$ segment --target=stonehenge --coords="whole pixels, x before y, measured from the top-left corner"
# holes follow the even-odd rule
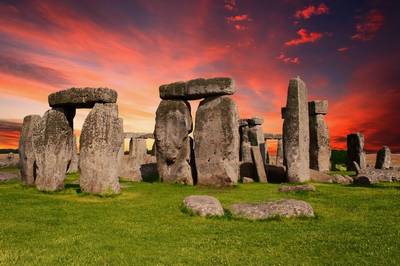
[[[230,97],[236,90],[234,81],[230,78],[218,78],[204,79],[200,78],[183,82],[177,82],[160,86],[159,90],[161,101],[156,113],[155,140],[156,155],[159,174],[162,181],[189,184],[194,184],[216,186],[230,186],[237,183],[239,175],[239,120],[237,106]],[[193,145],[191,145],[189,134],[193,131],[189,100],[197,100],[202,99],[196,113]]]
[[[359,165],[360,169],[365,169],[366,167],[366,161],[364,149],[364,135],[358,132],[347,135],[347,169],[350,171],[355,171],[356,169],[353,162],[355,162]]]
[[[309,102],[309,125],[310,143],[309,156],[310,164],[310,168],[322,172],[326,172],[330,170],[330,159],[331,155],[330,144],[329,132],[328,127],[323,116],[327,114],[328,106],[328,101],[324,100],[322,101],[313,101]]]
[[[24,117],[21,132],[19,143],[20,172],[22,182],[27,185],[34,185],[36,177],[36,163],[33,146],[32,139],[34,129],[37,125],[41,118],[39,115],[29,115]]]
[[[290,182],[304,182],[310,180],[309,161],[309,117],[307,93],[307,88],[305,83],[298,77],[290,80],[288,89],[287,104],[282,110],[282,115],[284,119],[283,126],[283,147],[284,161],[287,171],[287,177]]]

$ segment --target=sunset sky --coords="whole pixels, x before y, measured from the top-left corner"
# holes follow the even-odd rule
[[[394,152],[400,152],[400,35],[399,1],[252,1],[248,0],[182,1],[163,0],[117,1],[22,1],[2,0],[0,4],[0,148],[17,148],[20,125],[24,116],[30,114],[43,114],[48,108],[47,97],[49,93],[72,87],[108,87],[117,90],[120,116],[124,118],[124,131],[153,132],[156,109],[159,103],[158,88],[161,84],[201,77],[229,76],[235,79],[238,89],[234,96],[242,118],[261,116],[265,119],[264,132],[281,133],[282,125],[280,110],[285,103],[289,78],[300,76],[308,86],[310,99],[329,99],[329,112],[326,117],[331,135],[332,148],[345,148],[345,138],[348,133],[359,131],[365,134],[367,150],[374,151],[387,144]],[[78,133],[88,110],[79,110],[75,119]],[[198,101],[191,105],[195,111]]]

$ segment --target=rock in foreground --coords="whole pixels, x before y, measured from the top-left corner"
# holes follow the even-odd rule
[[[233,216],[239,218],[243,218],[253,220],[262,220],[275,217],[285,217],[287,218],[303,216],[308,217],[314,217],[314,213],[313,209],[310,204],[306,202],[297,200],[289,199],[280,200],[271,202],[256,204],[240,203],[242,204],[235,204],[230,207],[230,210]]]
[[[215,198],[210,196],[200,195],[193,195],[186,197],[183,201],[183,203],[185,207],[186,208],[195,214],[201,216],[222,216],[224,215],[224,211],[221,204],[218,199]]]

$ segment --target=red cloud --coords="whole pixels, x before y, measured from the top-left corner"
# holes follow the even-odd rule
[[[357,18],[359,22],[356,25],[356,31],[357,33],[352,36],[352,39],[355,40],[367,41],[373,39],[375,36],[376,32],[378,32],[383,25],[384,23],[384,16],[381,11],[377,10],[378,9],[373,9],[363,16]]]
[[[328,14],[329,12],[329,8],[323,3],[321,3],[318,7],[316,6],[311,5],[301,10],[296,11],[294,16],[299,19],[303,18],[304,19],[309,19],[311,16],[316,15]]]
[[[323,34],[321,33],[316,32],[312,32],[308,33],[308,32],[306,29],[302,28],[301,29],[297,31],[297,33],[300,37],[299,38],[288,41],[284,44],[287,46],[296,46],[301,44],[310,43],[314,42],[322,38]]]
[[[247,28],[247,27],[242,25],[236,24],[235,27],[236,30],[246,30]]]
[[[226,19],[228,23],[235,22],[248,21],[252,21],[252,19],[248,16],[250,15],[244,14],[243,15],[239,15],[228,17]]]
[[[347,47],[340,47],[342,48],[338,48],[337,51],[340,52],[344,52],[348,51],[349,48]]]
[[[277,59],[285,63],[298,64],[300,64],[300,61],[299,57],[289,57],[285,56],[282,52],[276,59]]]
[[[236,1],[234,0],[225,0],[225,2],[224,6],[226,10],[232,11],[236,9]]]

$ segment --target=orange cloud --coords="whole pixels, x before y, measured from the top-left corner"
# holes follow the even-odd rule
[[[301,29],[297,31],[297,33],[300,37],[296,39],[291,40],[286,42],[285,43],[286,46],[296,46],[302,44],[315,42],[322,38],[324,34],[316,32],[311,32],[309,33],[306,29],[302,28]]]
[[[237,22],[248,21],[252,21],[252,20],[249,16],[248,14],[242,14],[244,15],[239,15],[227,17],[226,19],[228,23]]]
[[[323,3],[322,3],[318,6],[311,5],[301,10],[297,10],[294,15],[295,18],[302,19],[308,19],[312,17],[314,15],[319,15],[328,14],[329,12],[329,8]]]
[[[381,29],[384,23],[384,16],[381,11],[377,10],[378,9],[375,9],[371,10],[366,14],[357,18],[359,22],[356,25],[356,33],[352,37],[353,40],[367,41],[373,39],[378,31]]]

